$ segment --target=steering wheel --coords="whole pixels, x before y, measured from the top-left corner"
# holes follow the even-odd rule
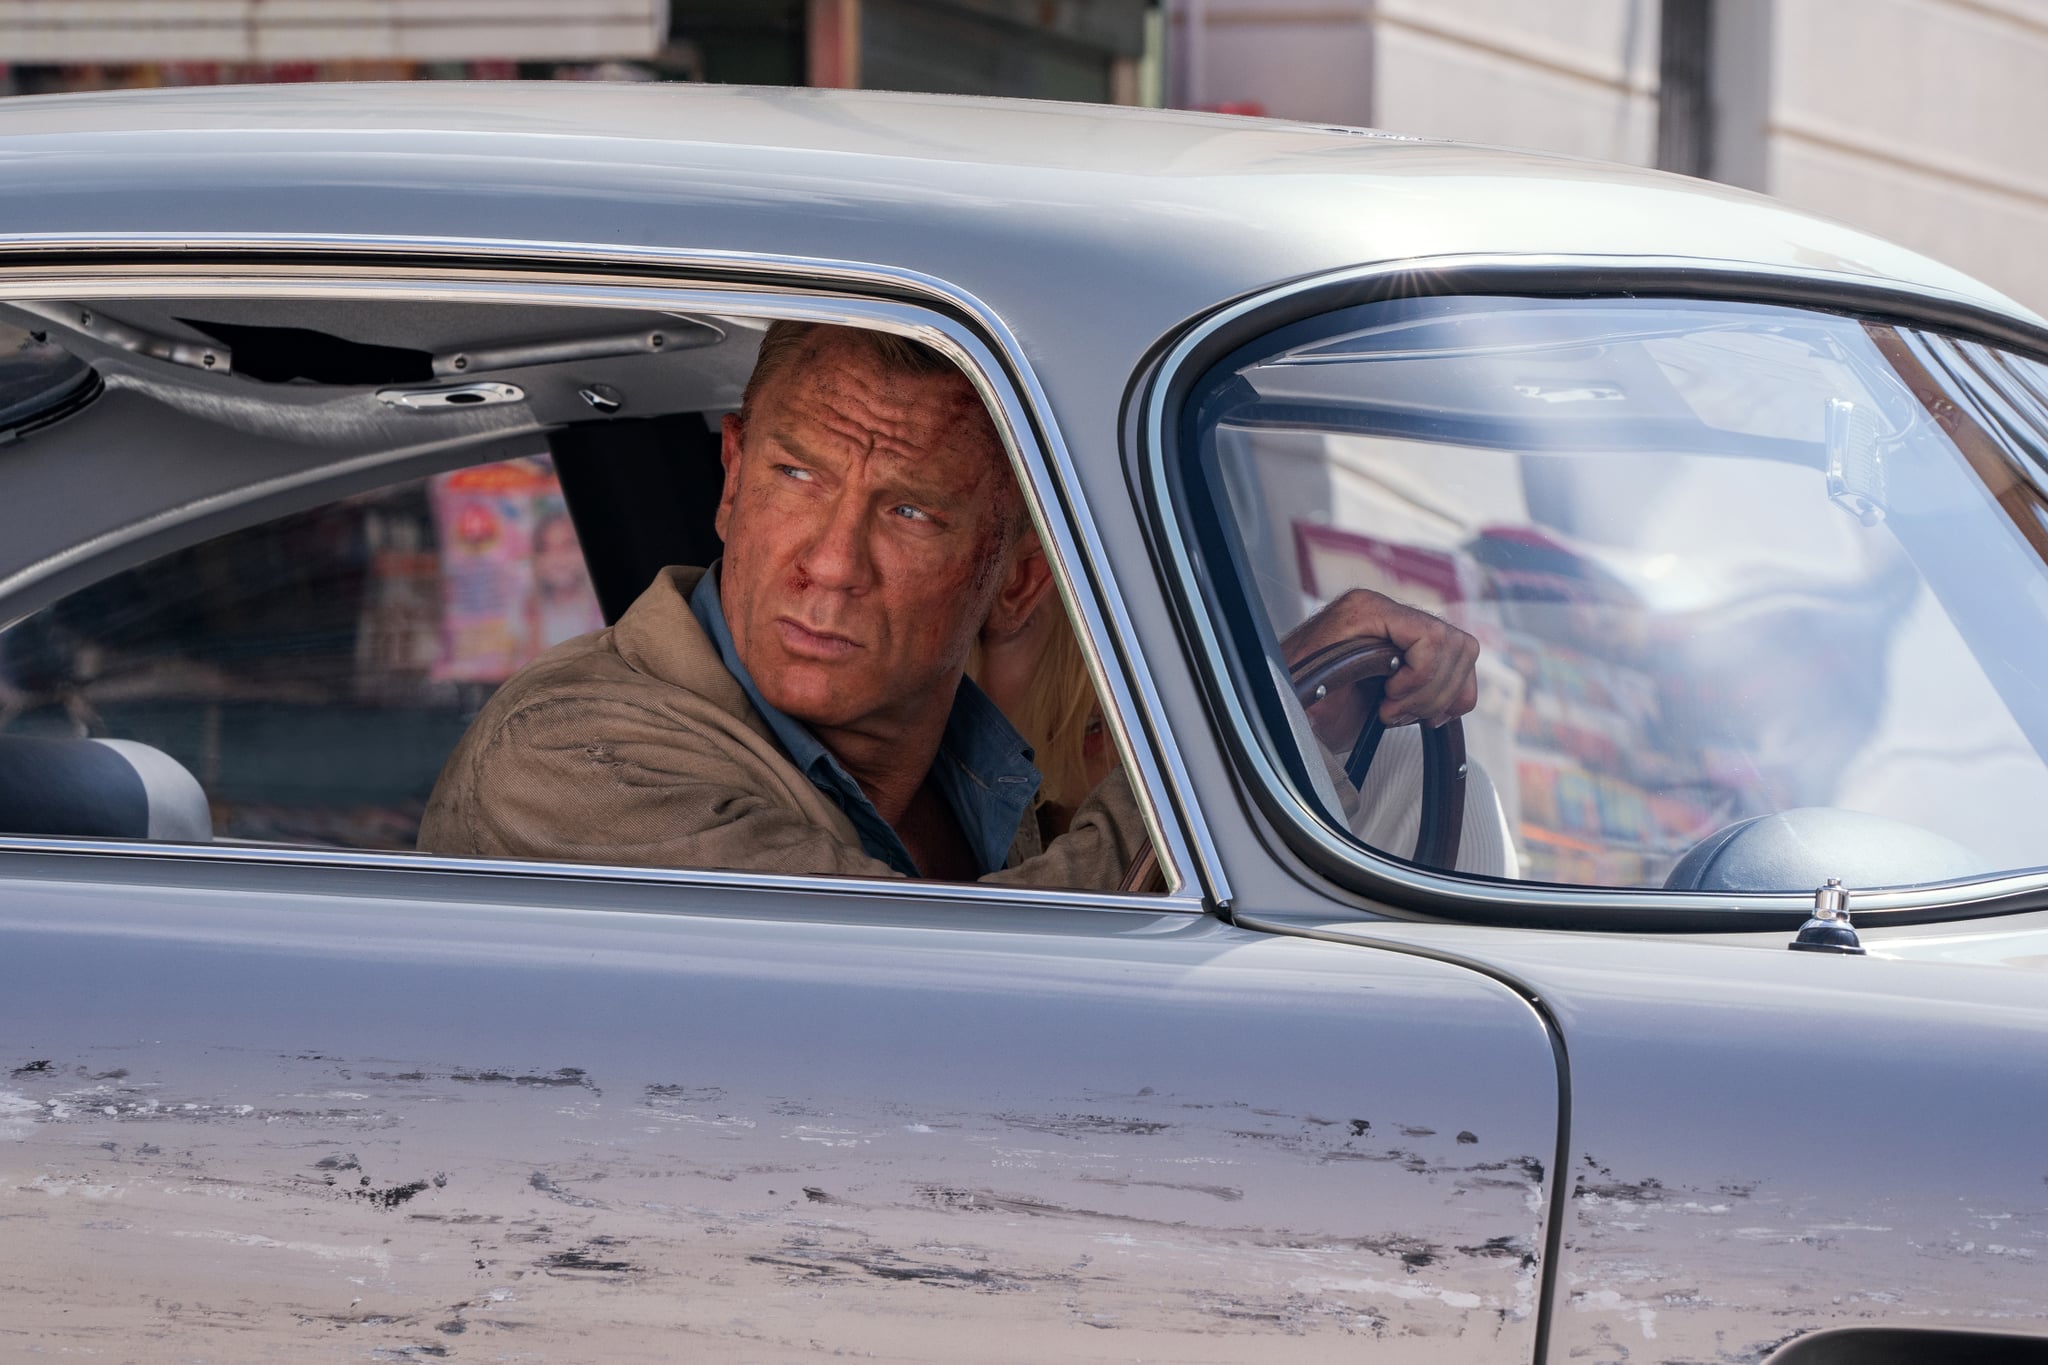
[[[1343,687],[1356,687],[1367,717],[1345,760],[1344,774],[1354,787],[1361,787],[1387,728],[1379,715],[1388,678],[1401,666],[1400,650],[1385,638],[1363,637],[1335,642],[1295,663],[1289,673],[1298,702],[1306,711]],[[1422,729],[1424,767],[1419,830],[1412,862],[1449,871],[1454,867],[1460,846],[1465,798],[1467,758],[1461,721],[1454,718],[1439,727]],[[1155,849],[1145,838],[1117,890],[1128,892],[1162,889]]]
[[[1399,649],[1386,639],[1360,638],[1337,641],[1295,663],[1290,675],[1298,700],[1306,711],[1343,687],[1356,687],[1367,717],[1344,763],[1346,779],[1361,788],[1387,727],[1379,715],[1388,678],[1401,664]],[[1462,833],[1467,763],[1462,723],[1454,717],[1442,726],[1422,729],[1424,767],[1418,839],[1411,861],[1447,870],[1454,868]]]

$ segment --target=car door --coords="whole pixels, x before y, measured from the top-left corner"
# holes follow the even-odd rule
[[[146,300],[238,299],[274,328],[305,323],[315,297],[362,308],[430,299],[566,319],[577,306],[745,320],[798,316],[917,332],[954,354],[990,400],[1048,542],[1160,852],[1168,890],[1146,895],[434,858],[291,830],[198,843],[16,834],[0,850],[0,1331],[16,1350],[154,1357],[782,1359],[854,1352],[892,1359],[1323,1359],[1367,1345],[1385,1360],[1530,1361],[1542,1350],[1546,1222],[1556,1178],[1560,1083],[1549,1028],[1523,991],[1425,951],[1375,950],[1234,928],[1211,821],[1242,818],[1226,798],[1187,790],[1168,717],[1146,677],[1184,666],[1111,637],[1121,595],[1157,589],[1109,579],[1056,474],[1059,436],[994,320],[873,297],[816,270],[742,295],[691,281],[685,256],[656,284],[553,258],[526,278],[514,252],[473,270],[390,257],[333,261],[280,246],[260,279],[223,257],[133,268],[115,284],[82,259],[8,301],[76,311],[58,330],[103,370],[108,396],[0,452],[1,643],[100,582],[175,572],[179,552],[429,474],[527,456],[567,418],[534,400],[443,441],[339,440],[308,391],[238,389],[92,324],[94,310],[138,318]],[[317,791],[325,770],[279,741],[269,754]],[[373,747],[371,729],[345,730],[335,750]]]

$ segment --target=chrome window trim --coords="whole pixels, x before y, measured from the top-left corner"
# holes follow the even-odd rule
[[[1351,304],[1377,299],[1488,291],[1582,297],[1649,292],[1672,298],[1722,298],[1896,317],[1899,321],[1977,336],[2037,356],[2048,356],[2048,325],[1939,289],[1841,272],[1768,267],[1715,259],[1499,254],[1399,259],[1306,277],[1243,298],[1195,321],[1170,341],[1139,392],[1140,474],[1149,529],[1168,564],[1166,579],[1197,655],[1199,673],[1250,795],[1316,873],[1344,891],[1370,898],[1377,913],[1555,928],[1693,932],[1794,929],[1811,911],[1812,892],[1731,894],[1581,887],[1488,880],[1442,873],[1396,861],[1340,836],[1301,799],[1268,756],[1261,729],[1239,695],[1239,669],[1203,588],[1205,577],[1186,530],[1191,510],[1176,470],[1180,410],[1189,387],[1229,350],[1289,322]],[[2048,868],[1906,889],[1856,893],[1854,908],[1859,923],[1902,923],[2020,912],[2048,905]]]
[[[965,290],[909,270],[798,257],[510,240],[303,234],[89,234],[58,237],[0,236],[0,275],[8,294],[52,298],[107,298],[148,292],[160,297],[347,297],[604,304],[844,323],[886,329],[927,341],[959,363],[990,407],[1031,510],[1044,532],[1061,599],[1081,624],[1080,644],[1091,675],[1110,699],[1109,720],[1135,774],[1132,786],[1169,886],[1164,895],[1079,892],[976,883],[956,885],[857,878],[786,878],[716,870],[616,868],[349,851],[343,859],[352,865],[637,879],[706,886],[803,886],[857,894],[988,899],[1031,905],[1057,894],[1063,903],[1199,913],[1230,900],[1228,883],[1156,690],[1129,652],[1130,615],[1106,567],[1106,555],[1050,404],[1014,335],[993,311]],[[174,508],[24,568],[0,583],[0,595],[10,594],[69,565],[201,514],[335,476],[333,468]],[[79,840],[0,838],[0,851],[99,851],[144,856],[218,858],[222,849],[207,845],[147,847]],[[321,850],[263,850],[261,861],[335,861]],[[243,253],[266,259],[230,265],[208,257]]]
[[[0,836],[0,876],[11,857],[61,855],[85,859],[172,860],[184,866],[257,867],[316,867],[345,871],[377,870],[471,877],[517,877],[535,880],[675,887],[693,889],[881,897],[908,902],[974,902],[987,905],[1040,908],[1055,897],[1059,907],[1197,916],[1203,907],[1184,896],[1140,895],[967,882],[959,883],[847,876],[753,872],[723,869],[675,869],[356,850],[218,843],[187,844],[136,840]]]

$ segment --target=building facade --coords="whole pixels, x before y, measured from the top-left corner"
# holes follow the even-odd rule
[[[1138,69],[1146,48],[1146,16],[1153,0],[672,0],[671,41],[702,54],[702,78],[717,82],[788,84],[1060,99],[1102,103],[1135,103],[1139,101]]]
[[[122,0],[31,0],[0,4],[0,95],[188,84],[329,80],[577,78],[679,80],[888,89],[1135,104],[1154,0],[577,0]]]
[[[1656,165],[1761,191],[1914,247],[1982,277],[2038,311],[2048,312],[2048,262],[2036,247],[2048,229],[2048,0],[1348,0],[1168,0],[1168,101],[1190,107],[1228,108]]]
[[[141,86],[451,77],[510,79],[526,74],[643,75],[623,62],[659,60],[667,37],[667,0],[603,0],[567,5],[551,0],[166,0],[40,0],[0,5],[0,94],[38,94]]]

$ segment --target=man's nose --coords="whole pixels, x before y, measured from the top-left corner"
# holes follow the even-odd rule
[[[814,584],[832,590],[855,591],[868,587],[873,572],[869,538],[872,529],[863,498],[844,494],[829,502],[799,563]]]

